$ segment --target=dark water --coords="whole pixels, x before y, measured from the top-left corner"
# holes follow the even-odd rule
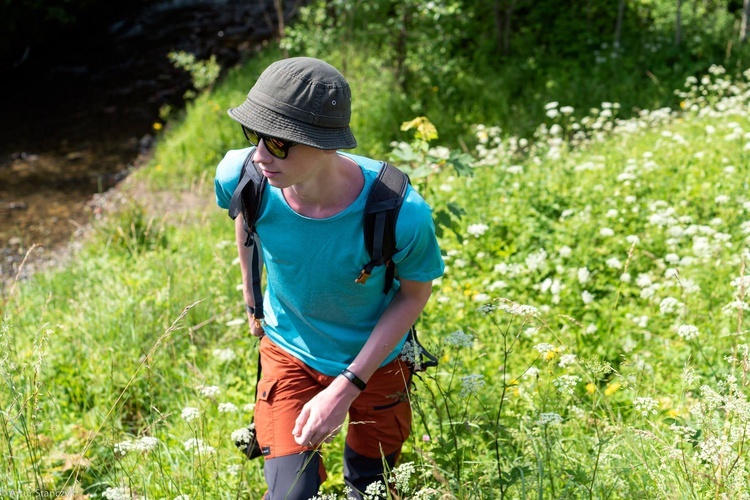
[[[174,0],[154,2],[138,12],[118,17],[96,26],[82,26],[46,47],[30,47],[26,55],[20,53],[14,67],[4,66],[0,75],[0,279],[15,275],[20,260],[33,243],[48,250],[68,242],[75,229],[92,217],[92,196],[115,185],[149,152],[153,139],[153,124],[159,121],[159,109],[163,106],[182,107],[182,95],[191,85],[187,72],[174,68],[167,58],[169,51],[181,50],[193,53],[199,59],[207,59],[213,54],[225,69],[252,55],[261,42],[272,37],[275,17],[271,0]]]

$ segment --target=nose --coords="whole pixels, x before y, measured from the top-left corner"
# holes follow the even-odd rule
[[[268,163],[272,162],[274,157],[269,153],[265,145],[265,141],[262,139],[260,139],[253,156],[252,160],[256,163]]]

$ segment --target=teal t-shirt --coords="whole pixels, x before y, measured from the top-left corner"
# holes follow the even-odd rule
[[[380,162],[361,156],[339,153],[355,161],[362,170],[365,182],[363,190],[352,204],[341,212],[329,218],[315,219],[300,215],[289,207],[280,189],[266,185],[256,227],[266,265],[267,285],[264,294],[265,332],[276,344],[311,367],[326,375],[335,376],[350,364],[364,345],[378,320],[398,289],[398,282],[387,295],[383,293],[386,266],[377,266],[364,286],[354,281],[370,258],[365,247],[363,232],[363,213],[368,194],[380,168]],[[396,225],[396,253],[392,257],[401,278],[416,281],[430,281],[442,275],[444,266],[435,235],[431,209],[417,192],[409,186]],[[217,205],[227,210],[249,149],[229,151],[217,167],[215,186]],[[408,332],[404,332],[404,338],[383,363],[387,363],[398,357]]]

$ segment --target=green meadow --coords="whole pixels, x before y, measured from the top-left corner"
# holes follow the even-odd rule
[[[750,313],[750,77],[739,56],[705,50],[674,62],[669,50],[651,71],[630,72],[644,62],[643,54],[599,63],[538,59],[531,68],[525,55],[483,74],[464,59],[448,63],[440,86],[415,79],[405,89],[382,53],[353,43],[332,51],[333,41],[320,38],[319,47],[300,42],[315,33],[315,9],[303,12],[282,46],[271,44],[167,118],[150,161],[121,185],[105,218],[95,220],[83,244],[61,268],[42,272],[3,291],[0,332],[0,498],[61,495],[69,498],[164,499],[261,498],[265,490],[261,460],[246,461],[233,442],[252,417],[258,341],[248,334],[231,220],[213,202],[213,172],[226,150],[245,147],[244,138],[225,110],[239,103],[262,70],[284,52],[325,57],[345,70],[354,92],[354,131],[361,145],[356,152],[390,160],[411,174],[413,185],[432,206],[446,268],[418,325],[421,340],[439,359],[439,365],[417,375],[412,396],[414,423],[399,464],[368,498],[453,499],[515,499],[750,498],[750,345],[746,318]],[[346,499],[341,467],[344,440],[340,437],[323,449],[329,477],[318,499]],[[415,53],[414,60],[431,61],[441,55]],[[519,80],[525,71],[536,77],[525,87]],[[344,21],[334,33],[353,35]]]

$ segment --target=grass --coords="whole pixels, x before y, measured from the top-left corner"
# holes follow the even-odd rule
[[[420,322],[421,340],[439,355],[440,366],[419,376],[413,396],[415,423],[399,467],[388,476],[408,498],[736,498],[748,489],[747,438],[750,408],[746,398],[750,365],[746,324],[750,222],[747,79],[715,71],[704,85],[698,82],[679,97],[686,111],[655,110],[627,120],[617,118],[617,105],[601,105],[595,113],[550,106],[536,132],[525,139],[487,126],[474,128],[470,175],[458,175],[447,160],[461,151],[427,147],[423,139],[399,146],[413,152],[413,165],[436,165],[432,173],[413,182],[439,213],[452,204],[462,209],[443,220],[441,242],[447,267]],[[13,492],[59,491],[110,498],[259,498],[265,489],[260,461],[247,462],[235,448],[231,434],[250,420],[257,342],[249,337],[237,288],[240,281],[230,222],[219,209],[180,207],[177,194],[152,208],[163,190],[210,201],[212,172],[224,149],[243,146],[224,109],[242,100],[247,83],[277,54],[272,51],[231,74],[210,93],[200,96],[167,129],[149,166],[133,176],[131,190],[148,185],[152,196],[129,194],[133,201],[102,223],[68,266],[19,284],[2,308],[0,373],[7,390],[0,392],[0,483]],[[340,437],[326,451],[330,477],[320,497],[337,498],[342,492]],[[394,97],[363,103],[359,111],[379,110],[378,123],[397,121],[387,113]],[[356,123],[363,145],[375,144],[377,123]],[[373,95],[388,82],[370,82]]]

